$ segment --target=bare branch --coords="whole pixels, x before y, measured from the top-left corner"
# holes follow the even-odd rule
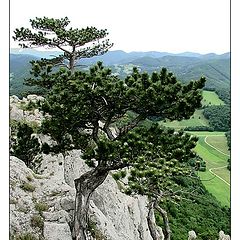
[[[107,106],[108,104],[106,100],[103,96],[101,96],[104,101]]]
[[[65,49],[58,44],[54,43],[48,45],[53,46],[54,46],[65,52],[69,54],[71,54],[71,52]]]
[[[123,135],[124,135],[138,125],[139,123],[140,122],[146,118],[146,115],[144,114],[140,114],[126,126],[123,126],[123,127],[119,129],[119,134],[117,138],[118,138]]]
[[[107,135],[110,140],[114,140],[115,138],[112,132],[109,127],[109,126],[111,123],[113,117],[113,113],[110,113],[110,114],[107,119],[105,123],[103,128],[101,128]],[[103,96],[102,98],[106,101],[106,103],[105,101],[106,105],[108,105],[106,100]]]

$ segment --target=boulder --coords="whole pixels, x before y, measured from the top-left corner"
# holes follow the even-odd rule
[[[219,234],[219,240],[230,240],[230,236],[229,235],[225,235],[224,231],[220,231]]]
[[[71,233],[70,229],[68,224],[64,223],[46,222],[44,224],[44,232],[43,230],[44,239],[49,240],[72,240]]]
[[[20,121],[24,119],[24,111],[17,106],[18,105],[13,104],[11,105],[10,106],[10,119],[13,120]]]
[[[18,103],[20,100],[16,95],[12,95],[11,97],[10,95],[10,104]]]
[[[197,237],[196,233],[194,233],[196,232],[192,230],[188,232],[188,240],[195,240]]]
[[[28,95],[27,98],[28,101],[31,101],[35,103],[39,101],[43,101],[45,99],[41,96],[37,96],[39,95],[31,94],[33,95]]]

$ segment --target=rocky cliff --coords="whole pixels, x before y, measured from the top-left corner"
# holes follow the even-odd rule
[[[71,223],[73,216],[74,202],[75,198],[74,179],[79,177],[83,173],[89,169],[82,159],[80,150],[72,150],[64,158],[62,154],[54,155],[41,154],[39,157],[42,159],[41,164],[38,168],[37,174],[27,167],[24,162],[14,156],[10,157],[10,229],[11,235],[17,236],[18,235],[31,234],[39,239],[54,240],[71,240]],[[144,196],[131,197],[126,195],[120,191],[119,186],[113,178],[109,175],[103,184],[95,191],[91,200],[90,209],[90,220],[89,231],[92,235],[89,239],[129,240],[152,240],[147,225],[147,200]],[[10,110],[10,118],[19,121],[32,121],[40,124],[43,115],[38,111],[28,111],[23,108],[29,101],[42,100],[35,96],[30,96],[20,101],[15,95],[10,100],[11,105]],[[40,141],[49,141],[45,136],[39,136]]]
[[[65,157],[61,154],[50,155],[42,154],[36,157],[41,158],[41,163],[35,172],[28,168],[23,161],[13,156],[10,157],[10,233],[11,239],[16,240],[26,239],[31,240],[71,240],[71,230],[73,215],[75,195],[74,180],[89,169],[81,158],[81,150],[71,150]],[[140,196],[132,197],[128,196],[121,192],[119,184],[109,175],[105,181],[94,193],[91,200],[90,207],[89,240],[152,240],[147,224],[148,204],[146,197]],[[19,99],[15,96],[11,96],[10,101],[10,120],[29,122],[40,125],[43,118],[42,113],[35,109],[28,110],[27,105],[31,102],[41,101],[42,97],[31,95],[26,98]],[[49,142],[50,137],[42,135],[37,135],[40,143]],[[231,236],[225,235],[221,230],[219,236],[219,240],[229,240]],[[195,231],[190,231],[188,239],[193,240],[197,238]],[[161,236],[159,240],[163,240],[164,237],[159,227]]]
[[[74,149],[65,159],[60,155],[50,156],[52,155],[42,155],[43,159],[41,169],[41,174],[36,174],[31,170],[19,159],[15,157],[10,157],[10,230],[13,235],[29,232],[39,237],[43,237],[48,240],[64,240],[71,239],[71,222],[73,215],[75,190],[73,186],[73,182],[74,176],[82,172],[86,171],[87,167],[80,157],[80,151]],[[147,203],[146,198],[139,196],[135,198],[127,196],[120,191],[117,184],[110,175],[103,184],[96,190],[91,201],[90,216],[91,221],[90,230],[93,236],[103,236],[97,239],[125,240],[130,240],[151,239],[146,221],[147,211]]]

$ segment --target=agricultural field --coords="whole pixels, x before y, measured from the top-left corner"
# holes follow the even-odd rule
[[[197,172],[204,185],[210,193],[211,193],[220,201],[222,205],[230,207],[230,172],[227,168],[227,160],[230,158],[226,142],[226,138],[223,132],[210,132],[208,135],[208,132],[191,132],[191,134],[199,136],[199,140],[195,150],[199,156],[203,158],[204,161],[206,161],[206,172]]]
[[[208,91],[204,90],[203,92],[203,96],[202,105],[206,106],[207,105],[225,105],[223,101],[222,101],[214,91]]]
[[[174,121],[170,122],[170,121],[165,122],[161,122],[162,125],[168,127],[174,128],[176,129],[180,129],[188,127],[199,126],[209,126],[208,121],[203,115],[203,110],[199,109],[200,110],[196,110],[194,114],[190,119],[186,120],[178,121]]]
[[[220,152],[221,152],[226,155],[230,155],[230,152],[229,152],[226,140],[226,136],[224,135],[225,136],[221,136],[209,135],[211,136],[207,136],[206,141],[206,142],[214,148],[215,148]]]
[[[208,121],[203,115],[203,110],[201,109],[197,109],[194,114],[190,119],[186,120],[178,121],[174,121],[170,122],[170,121],[160,123],[164,126],[173,128],[178,129],[187,128],[185,127],[204,126],[209,127],[209,125]],[[216,105],[224,105],[224,102],[220,99],[216,93],[212,91],[208,91],[204,90],[202,94],[203,94],[203,98],[202,103],[203,106]]]

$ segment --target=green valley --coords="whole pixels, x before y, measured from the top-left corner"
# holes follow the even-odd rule
[[[178,130],[181,129],[197,130],[197,127],[202,126],[202,130],[207,130],[205,131],[187,131],[191,134],[199,137],[198,143],[195,149],[196,153],[206,162],[206,171],[204,172],[199,171],[198,175],[202,181],[203,184],[209,192],[213,194],[223,206],[230,206],[230,172],[227,168],[228,160],[230,157],[226,139],[225,132],[219,132],[212,130],[208,132],[209,125],[209,121],[204,117],[203,113],[203,109],[198,109],[191,118],[187,120],[177,121],[163,121],[159,122],[164,126],[173,128]],[[226,105],[218,96],[214,91],[207,91],[203,90],[203,98],[202,102],[203,106],[215,106]]]
[[[187,120],[177,121],[168,121],[162,122],[160,123],[164,126],[173,128],[178,129],[183,129],[187,127],[204,126],[209,126],[207,119],[203,116],[203,110],[199,109],[200,110],[196,110],[194,114],[191,118]]]

